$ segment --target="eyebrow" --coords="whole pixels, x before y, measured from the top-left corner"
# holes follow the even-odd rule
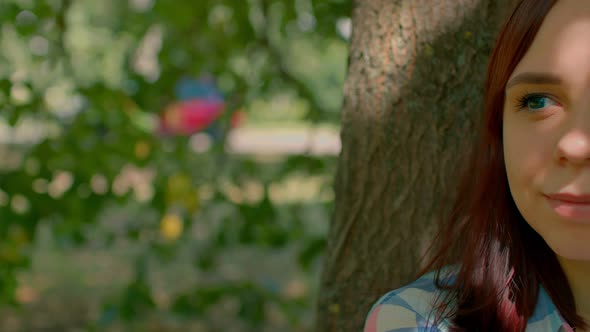
[[[559,85],[563,83],[563,80],[555,74],[539,72],[525,72],[516,76],[509,81],[506,85],[506,90],[508,90],[514,86],[520,84],[544,84]]]

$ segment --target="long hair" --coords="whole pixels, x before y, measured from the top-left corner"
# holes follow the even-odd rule
[[[570,324],[579,328],[587,327],[584,321],[576,312],[574,298],[564,273],[554,253],[539,234],[532,229],[520,214],[510,194],[504,161],[502,135],[502,121],[506,84],[510,76],[531,45],[544,19],[557,0],[521,0],[501,30],[488,64],[484,101],[484,112],[478,138],[470,154],[454,197],[454,203],[443,218],[435,241],[434,254],[421,273],[435,269],[435,284],[441,290],[436,307],[436,319],[451,319],[453,331],[524,331],[536,305],[540,286],[544,287],[564,319]],[[441,272],[448,265],[456,266],[451,280]]]

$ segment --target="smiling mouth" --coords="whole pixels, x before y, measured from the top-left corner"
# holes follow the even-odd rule
[[[567,219],[575,221],[581,221],[590,223],[590,195],[582,195],[560,194],[554,194],[552,195],[545,195],[549,205],[557,214]]]

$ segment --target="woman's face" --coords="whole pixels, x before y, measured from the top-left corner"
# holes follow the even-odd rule
[[[559,0],[545,19],[529,50],[515,69],[507,83],[503,117],[503,135],[505,163],[511,193],[519,210],[528,223],[541,235],[557,255],[568,259],[590,261],[590,1]]]

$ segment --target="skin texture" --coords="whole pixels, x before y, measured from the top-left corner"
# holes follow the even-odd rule
[[[590,38],[590,1],[570,0],[560,0],[549,13],[529,50],[513,72],[507,84],[503,118],[504,155],[511,194],[522,216],[544,239],[556,254],[572,288],[578,313],[590,323],[590,232],[590,218],[575,220],[561,216],[550,206],[544,194],[550,194],[566,192],[579,195],[590,194]],[[549,73],[561,80],[541,83],[521,82],[515,85],[513,79],[526,72]],[[519,98],[532,94],[538,96],[523,100]]]

